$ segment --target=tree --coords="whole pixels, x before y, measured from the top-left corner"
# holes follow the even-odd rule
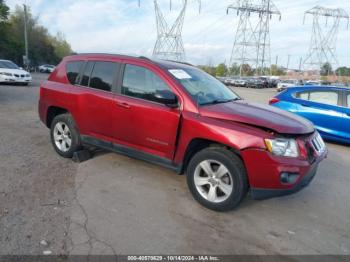
[[[9,8],[4,2],[4,0],[0,0],[0,22],[6,21],[8,18],[9,12]]]
[[[57,37],[50,37],[50,39],[51,43],[54,48],[54,52],[55,54],[58,58],[62,58],[68,55],[72,54],[73,51],[72,50],[70,44],[66,41],[64,36],[63,33],[59,32],[58,32],[56,36]]]
[[[229,69],[229,74],[232,76],[241,74],[240,73],[240,68],[235,62]]]
[[[248,64],[245,64],[241,65],[242,76],[243,75],[247,76],[251,76],[255,73],[254,72],[250,65]]]
[[[226,76],[228,72],[227,66],[223,63],[219,64],[216,68],[216,76],[221,77]]]
[[[280,67],[279,69],[277,65],[271,65],[271,75],[276,76],[280,76],[285,75],[285,73]]]
[[[336,75],[343,76],[350,76],[350,68],[346,67],[340,67],[336,69],[336,72],[335,70]]]
[[[320,76],[327,76],[333,73],[331,64],[327,62],[326,63],[322,65],[320,74],[322,75]]]
[[[59,34],[56,36],[51,36],[46,28],[40,25],[38,21],[38,17],[34,17],[28,8],[28,18],[27,22],[29,49],[29,56],[31,65],[38,65],[44,63],[56,64],[65,56],[72,53],[71,47],[64,38],[63,34]],[[17,5],[12,15],[9,16],[6,23],[0,23],[0,57],[2,58],[11,60],[20,65],[23,63],[24,47],[24,9]],[[1,17],[6,17],[6,13],[9,10],[4,7],[3,1],[0,0],[0,13]]]

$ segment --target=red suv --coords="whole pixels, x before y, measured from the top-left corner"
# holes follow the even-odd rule
[[[39,114],[41,119],[51,131],[51,140],[55,150],[63,157],[70,158],[85,145],[91,145],[164,166],[173,170],[180,174],[186,173],[189,188],[195,199],[208,208],[220,211],[230,210],[238,205],[249,190],[253,199],[261,199],[293,193],[308,185],[314,176],[320,161],[325,158],[327,151],[325,144],[310,122],[293,114],[268,106],[246,102],[216,79],[191,65],[167,61],[150,60],[149,58],[101,54],[86,54],[66,57],[40,88]]]

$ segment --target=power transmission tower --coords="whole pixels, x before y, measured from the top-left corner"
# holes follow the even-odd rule
[[[153,56],[160,59],[164,59],[178,61],[186,61],[185,51],[182,38],[182,31],[184,23],[185,16],[188,5],[189,0],[183,0],[182,7],[180,12],[177,18],[172,26],[170,27],[163,14],[161,10],[159,5],[158,0],[154,0],[155,12],[156,16],[157,32],[157,40],[153,52]],[[196,0],[199,4],[199,12],[201,8],[201,0]],[[170,0],[170,9],[172,9],[172,1]]]
[[[236,64],[240,66],[240,75],[243,75],[243,65],[248,65],[256,69],[256,74],[263,74],[266,69],[270,67],[271,60],[270,53],[270,21],[273,15],[277,15],[281,18],[281,14],[280,12],[271,0],[236,0],[235,3],[228,6],[227,11],[228,14],[230,9],[236,10],[239,20],[232,52],[230,60],[230,66]],[[258,20],[252,15],[257,13],[258,17]]]
[[[309,50],[307,55],[303,63],[304,65],[304,69],[316,70],[320,70],[322,66],[326,63],[328,63],[333,66],[338,66],[338,61],[336,53],[336,46],[340,23],[341,19],[347,19],[347,28],[349,25],[349,16],[344,9],[338,8],[336,9],[326,8],[319,6],[315,6],[315,7],[305,12],[304,17],[304,23],[307,15],[313,15],[313,23],[311,40]],[[330,28],[328,26],[330,21]]]

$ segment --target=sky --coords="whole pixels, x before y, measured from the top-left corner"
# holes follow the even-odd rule
[[[16,5],[21,5],[26,2],[34,15],[39,17],[39,22],[49,29],[50,33],[56,35],[58,31],[63,33],[75,52],[97,52],[118,53],[151,56],[157,36],[156,23],[153,0],[141,0],[141,7],[136,0],[5,0],[7,4],[13,11]],[[216,64],[229,61],[231,54],[239,17],[233,11],[227,16],[226,11],[227,6],[235,2],[234,0],[202,0],[202,8],[199,14],[198,2],[194,0],[189,0],[183,32],[183,41],[185,46],[187,61],[196,64]],[[288,56],[290,56],[289,68],[298,68],[300,59],[305,57],[308,52],[312,29],[312,18],[308,16],[303,24],[304,12],[317,5],[333,8],[343,8],[350,14],[350,0],[273,0],[275,4],[282,14],[281,21],[278,16],[272,18],[270,28],[271,50],[271,59],[274,64],[277,56],[279,66],[287,66]],[[343,20],[340,24],[337,46],[338,65],[350,67],[350,28],[347,30],[347,22]],[[171,12],[169,6],[169,0],[158,0],[168,23],[172,24],[180,9],[182,0],[172,0],[173,6]]]

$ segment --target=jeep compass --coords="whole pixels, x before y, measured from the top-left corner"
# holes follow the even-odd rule
[[[180,174],[186,174],[189,190],[198,202],[208,208],[219,211],[225,211],[237,207],[249,190],[253,199],[262,199],[294,193],[309,184],[315,175],[319,163],[326,157],[327,151],[325,144],[311,122],[305,119],[284,111],[268,106],[245,101],[215,78],[188,64],[119,55],[97,54],[82,54],[64,58],[40,89],[39,114],[41,119],[50,130],[52,144],[57,153],[63,157],[70,158],[86,144],[119,153],[169,168]]]

